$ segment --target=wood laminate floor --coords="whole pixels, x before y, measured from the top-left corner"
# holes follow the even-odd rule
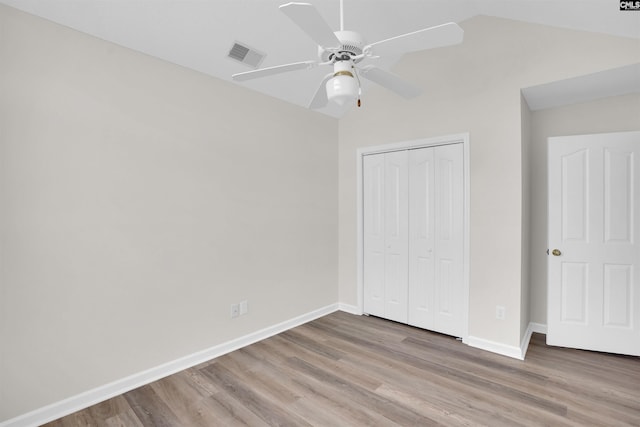
[[[534,334],[524,362],[469,347],[449,337],[376,318],[337,312],[304,325],[155,382],[50,423],[48,427],[77,426],[273,426],[429,426],[434,425],[461,426],[534,426],[640,426],[640,358],[551,347],[545,345],[543,335]]]

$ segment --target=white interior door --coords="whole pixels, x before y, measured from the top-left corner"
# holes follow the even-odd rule
[[[408,154],[406,150],[388,153],[366,156],[363,163],[364,183],[364,283],[364,312],[407,324],[408,238]]]
[[[455,336],[463,336],[463,297],[464,293],[463,272],[463,242],[464,236],[463,217],[464,195],[463,170],[463,147],[461,143],[441,146],[411,150],[409,158],[410,183],[409,210],[410,214],[409,247],[409,324]]]
[[[637,170],[640,153],[640,132],[619,133],[549,138],[549,240],[550,252],[548,268],[548,320],[547,343],[552,345],[634,355],[640,355],[640,274],[636,271],[640,265],[640,220],[640,176]]]

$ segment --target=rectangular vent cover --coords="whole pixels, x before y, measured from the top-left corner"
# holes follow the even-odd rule
[[[242,63],[250,66],[256,69],[261,64],[263,60],[266,55],[250,47],[245,44],[234,42],[234,43],[229,52],[228,57]]]

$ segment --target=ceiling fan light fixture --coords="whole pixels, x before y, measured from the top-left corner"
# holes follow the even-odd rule
[[[352,72],[352,64],[348,61],[340,61],[334,64],[334,76],[326,82],[326,86],[327,98],[330,102],[334,102],[340,106],[342,106],[349,102],[355,102],[358,96],[359,90],[359,86]]]
[[[326,107],[329,102],[339,106],[360,105],[361,84],[360,79],[362,77],[406,98],[413,98],[421,93],[420,89],[397,76],[371,64],[362,66],[361,62],[377,59],[385,55],[402,55],[410,52],[453,45],[462,42],[464,32],[460,26],[452,22],[430,27],[367,44],[359,33],[343,29],[343,0],[340,0],[341,23],[339,31],[333,31],[331,27],[312,4],[294,1],[282,5],[278,8],[318,45],[318,59],[279,65],[233,74],[233,80],[242,81],[320,66],[333,66],[333,72],[325,75],[316,90],[313,98],[308,105],[309,108],[318,109]],[[232,51],[235,56],[244,57],[249,54],[241,47]]]

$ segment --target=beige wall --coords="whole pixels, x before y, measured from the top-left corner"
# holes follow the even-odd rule
[[[340,256],[339,261],[340,301],[357,305],[356,242],[356,148],[399,141],[466,132],[470,133],[471,226],[470,235],[470,295],[469,332],[472,336],[510,346],[520,346],[524,300],[522,283],[523,233],[523,202],[521,108],[520,88],[522,88],[637,62],[640,58],[640,41],[548,27],[489,17],[475,17],[460,24],[465,29],[465,40],[462,45],[407,55],[393,70],[424,88],[424,95],[408,102],[380,88],[373,88],[364,95],[362,108],[353,110],[340,122],[339,167]],[[496,304],[506,306],[506,320],[500,321],[495,319]]]
[[[640,130],[640,94],[612,97],[574,105],[537,111],[533,112],[531,131],[532,146],[530,162],[532,171],[531,244],[531,272],[530,276],[531,286],[531,321],[543,324],[547,324],[547,222],[548,181],[547,176],[547,141],[548,137],[625,131]]]
[[[0,421],[124,377],[337,302],[337,124],[336,120],[102,41],[0,5],[0,316]],[[249,300],[249,315],[230,320],[230,303]]]

